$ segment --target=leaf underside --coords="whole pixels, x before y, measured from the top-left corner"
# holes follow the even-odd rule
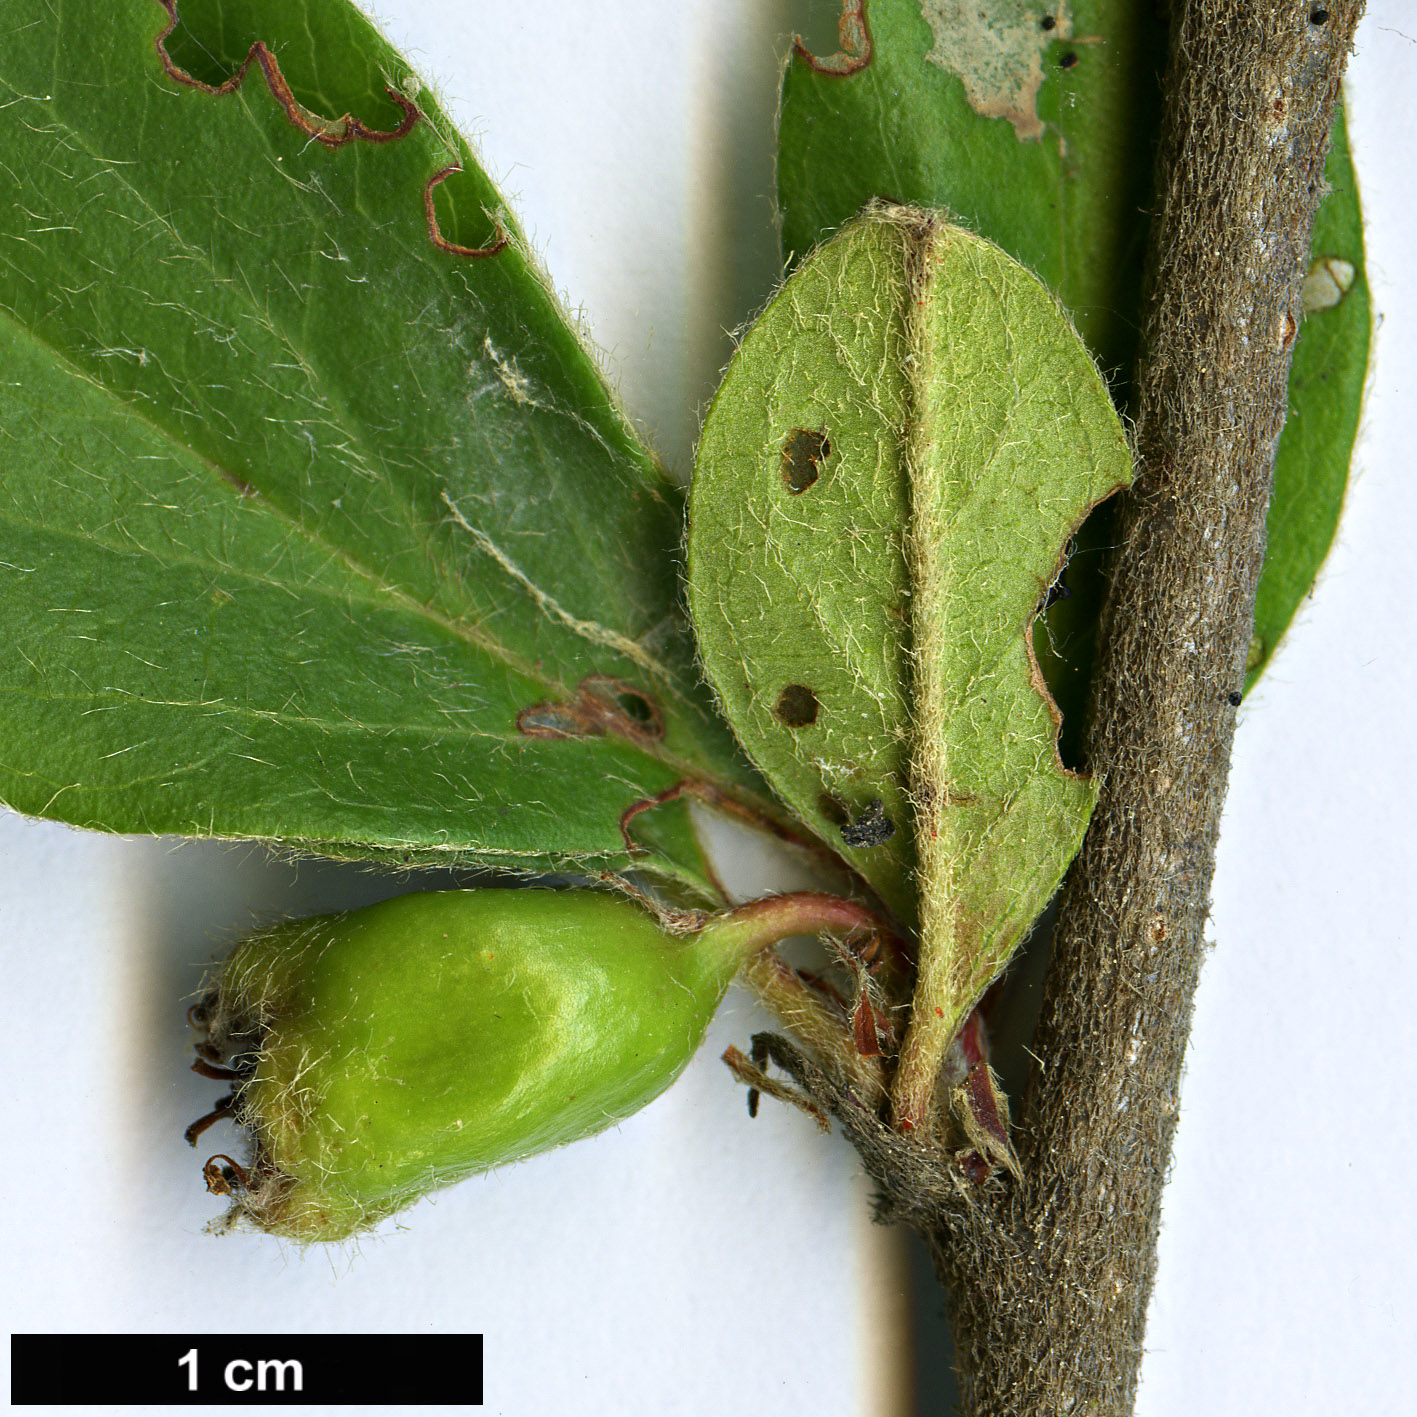
[[[1094,799],[1092,784],[1064,770],[1056,755],[1057,717],[1032,657],[1030,628],[1070,534],[1091,506],[1130,478],[1129,451],[1103,382],[1065,316],[1041,284],[1000,249],[927,214],[882,206],[849,227],[800,266],[743,340],[706,420],[691,497],[688,566],[690,605],[706,669],[744,746],[789,805],[854,864],[903,920],[922,929],[922,975],[931,956],[943,964],[929,995],[956,1026],[1046,902],[1081,839]]]
[[[1166,31],[1150,7],[1123,0],[1081,0],[1045,8],[1020,0],[987,0],[966,7],[933,0],[844,0],[841,53],[817,57],[799,45],[784,77],[779,130],[779,192],[785,253],[797,260],[875,197],[940,208],[1035,271],[1058,294],[1125,407],[1137,354],[1142,274]],[[1291,375],[1291,416],[1278,450],[1267,554],[1247,685],[1254,682],[1311,586],[1328,549],[1340,510],[1364,387],[1370,325],[1363,262],[1360,209],[1340,117],[1326,170],[1331,189],[1314,232],[1314,257],[1336,257],[1354,267],[1354,282],[1341,303],[1306,318]],[[1079,531],[1067,576],[1066,592],[1039,621],[1036,651],[1064,715],[1063,758],[1076,762],[1110,535],[1110,509],[1104,507]]]
[[[682,499],[635,437],[476,161],[400,58],[345,0],[187,4],[175,29],[159,0],[81,7],[15,0],[0,50],[0,163],[19,198],[0,212],[0,594],[10,652],[0,670],[0,799],[22,811],[114,831],[263,837],[377,859],[463,859],[516,865],[625,860],[621,813],[689,778],[752,801],[759,785],[700,689],[673,577]],[[702,862],[686,826],[639,817],[636,831],[659,848],[658,866],[702,879]]]

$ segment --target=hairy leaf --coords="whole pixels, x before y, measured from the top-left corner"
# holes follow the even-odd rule
[[[779,184],[784,250],[796,260],[877,196],[943,209],[1026,264],[1055,290],[1124,403],[1136,357],[1142,273],[1165,40],[1164,23],[1150,7],[1127,0],[1077,0],[1042,6],[1023,0],[986,0],[967,6],[941,0],[843,0],[839,54],[814,56],[800,42],[784,78],[780,123]],[[1340,306],[1307,319],[1295,355],[1289,423],[1278,451],[1265,573],[1260,592],[1249,680],[1252,684],[1313,582],[1337,524],[1361,403],[1367,360],[1369,319],[1362,270],[1361,214],[1340,118],[1326,170],[1331,189],[1314,234],[1314,260],[1334,257],[1354,267],[1353,286]],[[1110,510],[1105,507],[1078,532],[1065,590],[1039,624],[1038,659],[1064,714],[1064,758],[1076,762],[1110,535]]]
[[[345,0],[189,0],[179,18],[157,0],[84,7],[13,0],[0,49],[0,164],[17,198],[0,211],[0,595],[10,652],[0,670],[0,798],[21,810],[107,830],[268,837],[345,854],[526,863],[623,856],[622,813],[688,778],[746,797],[756,781],[700,691],[673,578],[682,499],[636,439],[488,180],[404,62]],[[703,875],[691,834],[668,823],[656,843],[690,875]]]
[[[878,206],[801,265],[743,340],[707,418],[691,496],[688,575],[691,609],[707,671],[744,746],[797,813],[835,844],[903,918],[921,926],[921,987],[933,1010],[928,1027],[947,1041],[1048,899],[1079,842],[1095,798],[1092,783],[1065,770],[1056,753],[1057,717],[1032,655],[1031,624],[1058,571],[1067,538],[1091,506],[1130,478],[1130,453],[1104,384],[1065,315],[1040,283],[999,248],[920,210]]]
[[[1164,31],[1147,7],[1130,0],[1073,0],[1054,6],[1027,0],[983,0],[966,6],[946,0],[843,0],[842,59],[853,49],[854,65],[812,55],[799,43],[784,77],[779,132],[779,187],[784,251],[797,260],[875,197],[947,209],[955,220],[993,241],[1041,277],[1057,293],[1108,377],[1131,374],[1154,140],[1160,109],[1159,71],[1164,59]]]

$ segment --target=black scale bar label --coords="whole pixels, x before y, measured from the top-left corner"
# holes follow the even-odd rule
[[[11,1406],[68,1404],[90,1406],[307,1404],[480,1406],[483,1401],[483,1335],[15,1335],[11,1336]]]

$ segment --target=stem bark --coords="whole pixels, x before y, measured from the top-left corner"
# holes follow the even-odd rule
[[[972,1417],[1131,1413],[1153,1280],[1161,1197],[1177,1115],[1179,1080],[1201,958],[1218,830],[1259,575],[1275,445],[1284,418],[1289,361],[1300,318],[1300,290],[1340,79],[1364,0],[1175,0],[1149,264],[1148,310],[1138,388],[1139,481],[1121,511],[1088,743],[1103,793],[1082,851],[1064,885],[1031,1082],[1016,1137],[1022,1178],[959,1205],[939,1205],[924,1228],[949,1300],[964,1411]]]

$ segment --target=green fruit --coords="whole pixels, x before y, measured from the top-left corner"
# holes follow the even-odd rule
[[[626,899],[588,892],[486,890],[411,894],[357,911],[294,922],[263,931],[242,943],[198,1015],[210,1032],[200,1054],[227,1063],[237,1076],[233,1112],[255,1135],[250,1169],[207,1164],[213,1190],[236,1190],[235,1210],[270,1232],[306,1241],[349,1237],[435,1188],[502,1163],[599,1132],[645,1105],[670,1085],[691,1057],[744,954],[728,937],[674,937]]]

